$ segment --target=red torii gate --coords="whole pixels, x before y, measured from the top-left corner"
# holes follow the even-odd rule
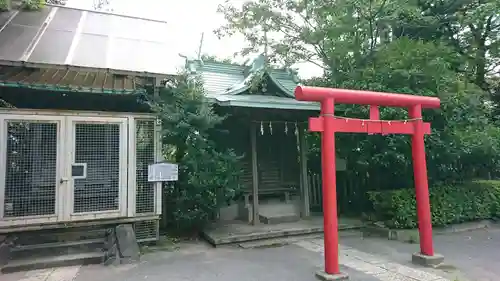
[[[324,272],[317,273],[318,278],[326,280],[344,280],[348,278],[345,274],[340,273],[338,257],[338,229],[336,189],[335,132],[347,132],[377,134],[412,134],[412,152],[420,241],[420,252],[413,254],[413,262],[425,265],[434,265],[443,262],[443,257],[434,253],[432,238],[432,229],[425,153],[424,134],[430,134],[430,123],[422,122],[422,108],[440,108],[440,99],[433,97],[341,89],[299,86],[295,90],[295,98],[300,101],[312,101],[321,103],[321,116],[309,118],[309,131],[322,132],[321,142],[324,222],[325,264]],[[335,116],[334,103],[341,104],[370,105],[370,119],[365,120],[361,119],[340,118]],[[403,107],[409,110],[409,120],[403,121],[380,120],[379,113],[379,106]]]

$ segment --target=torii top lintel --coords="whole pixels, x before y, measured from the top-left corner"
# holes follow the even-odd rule
[[[367,91],[332,88],[313,87],[303,86],[297,86],[294,93],[297,100],[304,101],[311,101],[320,102],[327,98],[334,98],[335,103],[348,104],[370,105],[377,106],[405,107],[407,108],[419,105],[423,108],[440,108],[440,102],[439,98],[413,95],[391,93]]]

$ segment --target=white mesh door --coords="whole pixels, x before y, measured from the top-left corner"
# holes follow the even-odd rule
[[[155,121],[146,119],[137,119],[136,122],[136,179],[136,213],[138,214],[155,213],[155,190],[153,182],[148,182],[148,166],[154,163],[155,159],[155,150],[154,139],[155,135],[154,133]]]
[[[58,172],[58,134],[60,122],[56,121],[9,119],[3,119],[1,136],[2,152],[0,185],[3,190],[3,218],[12,220],[21,219],[28,223],[30,219],[44,217],[48,219],[57,216]]]
[[[127,141],[123,122],[73,122],[73,144],[72,160],[69,168],[72,181],[73,191],[72,214],[76,215],[102,212],[107,213],[113,216],[119,215],[124,206],[122,206],[124,188],[126,192],[126,180],[124,181],[126,166],[126,151],[124,151],[124,143],[126,146]]]

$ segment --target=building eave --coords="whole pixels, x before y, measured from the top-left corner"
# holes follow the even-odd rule
[[[291,98],[275,97],[271,97],[259,95],[246,95],[242,96],[228,95],[216,95],[208,97],[208,100],[220,106],[240,107],[255,108],[280,109],[289,110],[319,111],[321,106],[317,103],[311,102],[302,102]]]

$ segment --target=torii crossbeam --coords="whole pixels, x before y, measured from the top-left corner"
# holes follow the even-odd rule
[[[438,98],[433,97],[341,89],[299,86],[295,90],[295,98],[300,101],[313,101],[321,103],[321,116],[309,118],[309,131],[321,132],[323,210],[324,218],[325,270],[316,274],[318,278],[325,280],[344,280],[348,278],[345,274],[340,273],[338,257],[338,227],[337,210],[335,152],[335,133],[342,132],[377,134],[408,134],[412,136],[412,152],[420,241],[420,252],[414,254],[412,260],[422,265],[435,265],[443,262],[443,257],[434,253],[432,238],[432,229],[425,153],[424,135],[431,133],[430,123],[422,122],[422,108],[440,108],[440,102]],[[342,117],[335,117],[334,104],[357,104],[370,106],[370,119],[353,119]],[[380,120],[379,106],[402,107],[408,109],[410,119],[401,121],[392,120]]]

